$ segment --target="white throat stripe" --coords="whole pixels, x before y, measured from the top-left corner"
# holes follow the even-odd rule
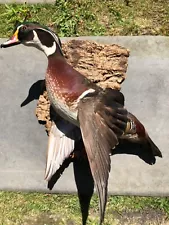
[[[58,45],[60,49],[61,53],[62,51],[61,47],[58,36],[53,32],[49,30],[41,28],[37,28],[37,29],[42,30],[49,33],[49,35],[50,33]],[[63,53],[62,52],[62,54],[63,54]]]
[[[35,32],[37,31],[33,31],[34,36],[33,41],[34,43],[38,45],[38,46],[46,55],[47,56],[54,54],[56,50],[56,44],[54,41],[52,47],[48,47],[42,44],[39,38],[38,37],[37,33]]]

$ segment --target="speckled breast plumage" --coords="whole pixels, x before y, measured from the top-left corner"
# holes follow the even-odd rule
[[[48,79],[46,79],[46,88],[48,93],[49,99],[53,108],[54,108],[56,112],[70,122],[75,123],[73,124],[77,125],[77,107],[76,101],[71,102],[71,104],[72,105],[66,103],[70,102],[69,100],[70,100],[68,95],[63,88],[60,88],[59,84],[54,82],[53,81],[50,76],[51,75],[47,74]]]
[[[73,70],[67,66],[64,62],[64,61],[58,59],[54,61],[54,59],[50,59],[45,79],[46,81],[46,87],[50,101],[52,106],[58,114],[62,116],[63,118],[76,125],[78,125],[77,116],[77,101],[79,97],[84,91],[88,89],[83,83],[82,80],[82,76],[80,82],[79,81],[79,77],[76,75],[77,71]]]

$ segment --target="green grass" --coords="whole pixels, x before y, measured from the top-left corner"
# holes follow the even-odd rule
[[[0,225],[17,225],[21,224],[30,225],[51,225],[68,224],[72,225],[74,224],[81,225],[81,217],[79,205],[77,196],[67,195],[51,195],[32,193],[22,193],[4,192],[0,192]],[[169,214],[169,199],[167,198],[126,197],[115,197],[110,196],[108,201],[105,220],[105,225],[119,224],[118,221],[125,221],[126,214],[130,225],[135,224],[135,220],[133,224],[133,217],[139,213],[140,218],[142,215],[142,220],[149,212],[149,222],[154,222],[161,221],[159,224],[162,224],[162,220],[163,221],[167,221]],[[89,224],[94,225],[98,224],[98,199],[95,195],[92,199],[91,204],[89,219]],[[154,213],[158,217],[154,219]]]
[[[13,25],[16,19],[23,20],[28,11],[30,15],[29,20],[35,20],[50,27],[54,30],[61,36],[69,36],[92,35],[164,35],[168,35],[169,33],[168,23],[169,19],[169,5],[167,0],[129,0],[129,6],[126,5],[127,0],[76,0],[56,0],[56,4],[37,4],[33,5],[25,4],[24,5],[12,4],[8,5],[0,4],[0,37],[6,37],[10,35],[13,29]]]
[[[57,0],[55,5],[50,4],[22,5],[12,4],[8,5],[0,4],[0,37],[7,37],[11,35],[13,29],[13,25],[17,19],[23,21],[26,14],[30,14],[29,20],[33,21],[37,21],[50,27],[61,36],[101,35],[169,35],[169,5],[167,0],[129,0],[129,6],[127,6],[127,0],[71,0],[67,1],[63,0]],[[49,195],[30,193],[32,194],[5,192],[0,192],[0,225],[38,225],[81,224],[81,215],[77,197],[68,195]],[[109,197],[105,220],[105,225],[121,224],[125,225],[140,224],[162,224],[169,216],[169,198],[119,197]],[[96,196],[92,198],[89,220],[89,224],[96,225],[98,221],[98,200]]]

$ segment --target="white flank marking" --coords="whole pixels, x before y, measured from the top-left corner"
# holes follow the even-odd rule
[[[77,103],[87,95],[90,93],[94,93],[96,91],[93,89],[89,89],[85,91],[78,97],[77,102]]]

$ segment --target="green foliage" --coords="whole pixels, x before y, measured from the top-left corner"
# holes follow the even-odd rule
[[[13,25],[16,20],[23,20],[25,16],[30,14],[29,20],[37,21],[50,27],[61,36],[75,36],[98,35],[153,35],[168,35],[169,33],[168,23],[169,17],[169,4],[165,1],[143,0],[139,1],[135,0],[130,0],[128,5],[125,0],[74,0],[56,0],[55,4],[5,4],[0,4],[0,36],[5,37],[9,36],[13,29]]]
[[[61,36],[79,36],[79,30],[83,28],[87,31],[92,32],[94,35],[101,34],[104,32],[104,27],[100,24],[99,23],[97,14],[92,12],[92,9],[94,1],[87,0],[85,1],[81,1],[73,0],[69,1],[63,0],[56,0],[55,7],[56,5],[57,11],[57,16],[55,17],[54,24],[56,24],[58,32]]]
[[[0,192],[0,224],[11,225],[15,224],[16,225],[24,224],[25,225],[33,225],[49,224],[51,225],[60,224],[64,225],[69,224],[75,225],[74,224],[81,225],[81,216],[79,204],[77,196],[71,195],[65,195],[29,193]],[[145,215],[153,213],[158,214],[158,218],[152,218],[153,222],[151,221],[147,221],[149,225],[152,224],[163,224],[158,221],[167,220],[169,217],[169,198],[138,197],[131,197],[109,196],[108,201],[104,225],[111,225],[124,224],[123,218],[127,215],[128,219],[133,219],[134,215],[139,213],[139,217],[143,217],[143,221]],[[98,204],[98,198],[95,194],[91,201],[90,212],[89,217],[88,224],[94,225],[98,225],[98,217],[99,213]],[[129,222],[125,224],[145,224],[143,223],[133,223]],[[119,215],[123,223],[118,223],[119,219]],[[153,220],[156,219],[157,223]]]
[[[30,17],[30,13],[37,14],[40,10],[42,8],[34,5],[26,4],[26,3],[24,4],[6,4],[4,5],[5,9],[4,8],[4,13],[2,13],[0,17],[1,17],[3,22],[5,22],[7,27],[7,31],[11,30],[13,29],[13,25],[17,20],[22,21],[23,21],[26,16]]]
[[[70,36],[89,35],[93,34],[94,35],[103,35],[105,31],[104,25],[99,22],[97,13],[93,12],[91,7],[93,3],[90,2],[90,0],[82,1],[82,2],[74,0],[70,1],[62,0],[57,0],[55,5],[49,4],[37,4],[33,5],[29,4],[10,4],[0,5],[0,18],[2,22],[0,26],[2,28],[0,33],[4,34],[8,33],[13,30],[13,25],[16,20],[23,21],[26,15],[29,15],[27,19],[37,21],[50,27],[54,30],[61,36]]]

